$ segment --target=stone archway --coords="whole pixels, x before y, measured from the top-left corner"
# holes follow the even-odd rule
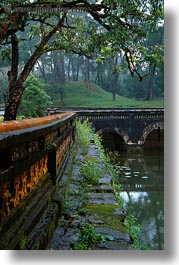
[[[114,150],[126,150],[128,139],[129,141],[129,136],[123,131],[119,130],[118,128],[114,128],[106,127],[106,128],[99,130],[98,133],[101,137],[104,148]]]
[[[156,147],[160,145],[161,131],[164,130],[164,123],[162,122],[158,122],[160,123],[153,123],[147,126],[143,131],[142,135],[140,139],[140,143],[145,146],[146,144],[147,138],[149,138],[149,136],[151,140],[150,144],[152,148],[152,144],[154,148],[155,147]],[[156,138],[155,140],[154,142],[154,138]],[[152,140],[153,137],[153,142]]]

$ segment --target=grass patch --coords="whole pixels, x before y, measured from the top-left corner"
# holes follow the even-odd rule
[[[96,185],[98,184],[99,180],[100,179],[102,174],[102,170],[99,168],[95,167],[95,163],[87,162],[83,163],[82,162],[81,167],[80,175],[81,179],[85,182],[85,186],[87,182],[87,184]]]
[[[124,97],[117,95],[116,94],[116,99],[117,100],[113,101],[112,96],[112,94],[104,90],[100,87],[92,83],[89,85],[91,85],[91,89],[89,91],[86,87],[84,82],[82,81],[78,81],[74,82],[69,82],[65,84],[65,93],[64,100],[65,106],[81,106],[102,107],[118,107],[125,108],[129,107],[140,108],[161,107],[165,106],[164,105],[164,100],[141,101],[139,101]],[[56,98],[58,97],[55,95],[53,100],[53,104],[57,106],[61,105],[60,104],[60,100]]]
[[[78,243],[74,245],[73,250],[87,250],[91,249],[92,245],[101,241],[103,235],[96,233],[95,228],[94,226],[88,223],[86,223],[86,224],[82,226],[80,231]]]
[[[87,121],[84,121],[82,124],[80,121],[76,121],[76,141],[79,146],[83,149],[83,154],[84,156],[87,152],[88,148],[90,144],[91,128],[90,129],[89,125]]]

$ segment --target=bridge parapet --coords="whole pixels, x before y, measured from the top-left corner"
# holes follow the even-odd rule
[[[76,115],[73,113],[67,113],[64,115],[58,115],[36,119],[33,119],[22,121],[4,122],[0,123],[0,203],[0,232],[1,230],[1,222],[4,222],[11,213],[17,207],[24,197],[28,195],[44,176],[48,175],[52,186],[54,185],[63,172],[67,158],[68,152],[73,141],[74,137],[75,126],[73,125]]]
[[[144,119],[155,119],[164,120],[164,108],[103,108],[83,107],[51,107],[53,108],[48,108],[47,111],[48,115],[62,113],[65,111],[75,111],[77,115],[81,120],[90,119],[88,118],[95,120],[110,118],[121,119],[133,119],[137,120]]]
[[[149,134],[154,130],[158,130],[157,135],[159,141],[160,135],[160,129],[164,129],[164,108],[97,108],[71,107],[61,108],[51,108],[47,109],[47,113],[60,113],[65,110],[71,110],[76,111],[77,116],[81,121],[85,120],[89,120],[97,132],[102,135],[106,133],[111,133],[116,134],[122,137],[129,152],[137,146],[143,148],[146,139]]]

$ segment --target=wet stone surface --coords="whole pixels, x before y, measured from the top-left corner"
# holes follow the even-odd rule
[[[100,185],[96,187],[94,187],[95,192],[98,193],[103,193],[101,192],[109,193],[113,193],[114,191],[112,186],[106,185]]]
[[[114,212],[115,215],[124,216],[125,214],[123,209],[116,209]]]
[[[80,181],[80,171],[82,163],[81,162],[85,160],[82,154],[84,150],[78,149],[75,161],[76,162],[73,167],[70,182],[68,188],[67,199],[65,209],[62,215],[59,219],[58,225],[49,244],[48,249],[53,250],[73,250],[75,246],[79,243],[80,232],[87,222],[95,228],[96,233],[101,235],[106,240],[100,240],[98,243],[92,244],[90,249],[95,250],[125,250],[132,249],[129,235],[122,232],[117,231],[118,225],[124,216],[124,210],[120,208],[117,202],[112,185],[112,177],[104,172],[99,180],[99,184],[95,185],[84,193],[82,190],[82,184]],[[110,216],[112,216],[111,220],[115,219],[116,225],[116,231],[113,227],[111,222],[111,228],[106,227],[106,221],[103,215],[99,216],[100,207],[102,207],[110,210]],[[95,145],[92,142],[86,155],[90,156],[100,158],[99,152]],[[104,163],[102,164],[97,164],[96,167],[103,169],[105,168]],[[92,212],[88,211],[88,207],[98,207]],[[63,179],[67,181],[66,175]]]
[[[131,246],[132,245],[124,242],[109,241],[104,243],[102,242],[101,242],[96,246],[95,250],[132,250]]]
[[[113,205],[118,205],[116,201],[116,198],[114,194],[112,193],[90,193],[89,196],[89,203],[92,204],[98,204]]]
[[[89,147],[87,155],[90,156],[95,156],[99,158],[100,158],[99,151],[95,144],[91,144]]]
[[[58,250],[71,250],[73,244],[74,245],[78,240],[78,234],[80,231],[79,229],[71,228],[66,229],[65,227],[58,226],[56,230],[55,231],[54,235],[51,242],[49,246],[49,249]]]
[[[104,177],[99,180],[99,184],[111,184],[112,182],[112,176],[105,174]]]
[[[121,242],[130,243],[131,241],[129,235],[115,230],[107,228],[99,227],[97,227],[96,230],[96,232],[104,235],[109,235],[113,237],[114,241]]]

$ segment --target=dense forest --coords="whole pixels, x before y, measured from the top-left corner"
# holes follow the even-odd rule
[[[164,67],[163,56],[164,34],[163,11],[163,1],[159,0],[99,1],[27,1],[22,0],[8,1],[0,3],[0,87],[0,104],[6,106],[5,119],[15,119],[19,105],[23,97],[32,104],[27,108],[33,105],[33,94],[45,104],[65,105],[69,96],[66,90],[70,82],[81,85],[84,81],[84,89],[90,91],[94,89],[94,83],[101,88],[101,93],[109,92],[114,103],[117,95],[141,101],[163,99],[164,93]],[[52,3],[64,5],[65,11],[55,13],[47,11],[39,13],[35,12],[28,13],[20,11],[13,11],[13,3],[21,4],[21,7],[31,6],[37,2]],[[11,12],[6,8],[11,6]],[[79,106],[80,104],[80,93],[79,96]],[[37,105],[41,105],[35,101]]]

